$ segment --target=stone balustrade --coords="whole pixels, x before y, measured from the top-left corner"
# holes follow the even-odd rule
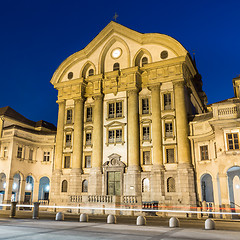
[[[238,114],[239,112],[239,108],[236,106],[232,107],[231,107],[220,109],[218,109],[218,115],[220,116],[227,115]]]
[[[114,199],[115,201],[114,197],[116,196],[106,195],[89,195],[88,198],[88,202],[93,203],[113,203],[115,202]]]
[[[122,198],[122,202],[126,204],[135,204],[139,202],[137,197],[135,196],[123,196]]]

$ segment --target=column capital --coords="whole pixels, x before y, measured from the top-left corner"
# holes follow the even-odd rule
[[[130,95],[135,94],[139,92],[139,89],[137,88],[133,88],[135,89],[131,89],[127,90],[128,95]]]
[[[82,102],[86,99],[82,97],[82,96],[80,97],[72,99],[74,100],[74,103]]]
[[[103,96],[103,94],[97,94],[99,95],[94,95],[92,96],[94,100],[102,100]]]
[[[160,90],[161,83],[153,85],[151,85],[148,86],[148,88],[150,91],[159,90]]]
[[[174,82],[173,83],[173,87],[176,88],[184,87],[186,85],[186,81],[185,83],[184,79]]]
[[[60,99],[62,100],[57,100],[56,103],[58,103],[60,105],[61,104],[65,104],[66,100],[64,99]]]

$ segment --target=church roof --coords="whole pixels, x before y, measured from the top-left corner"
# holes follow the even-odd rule
[[[53,131],[56,131],[56,127],[53,124],[43,120],[37,121],[39,122],[35,122],[33,121],[28,119],[13,109],[9,106],[4,107],[0,108],[0,116],[5,116],[11,118],[20,122],[26,124],[35,128],[42,127],[46,128]]]

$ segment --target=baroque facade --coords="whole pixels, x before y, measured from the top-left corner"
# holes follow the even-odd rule
[[[149,34],[141,34],[112,21],[82,50],[74,54],[65,60],[54,73],[51,82],[58,91],[58,101],[59,107],[56,143],[56,153],[51,190],[51,203],[72,205],[77,202],[88,205],[97,202],[103,205],[105,201],[119,205],[128,203],[154,205],[154,204],[196,206],[196,196],[194,174],[190,151],[188,116],[205,112],[206,95],[202,90],[202,83],[201,78],[189,54],[179,42],[166,35],[153,33]],[[114,196],[109,201],[107,196]]]
[[[235,211],[240,209],[240,170],[239,159],[240,149],[239,145],[240,119],[240,77],[233,79],[234,97],[217,103],[207,105],[207,98],[202,88],[202,81],[195,64],[187,50],[176,40],[166,35],[156,33],[142,34],[125,27],[115,22],[110,22],[84,49],[72,55],[63,62],[53,75],[51,82],[58,91],[58,98],[57,102],[59,106],[57,132],[53,125],[44,121],[34,122],[27,119],[9,107],[0,108],[0,204],[15,201],[22,203],[31,203],[38,200],[43,204],[54,204],[60,206],[104,207],[131,208],[157,208],[163,206],[175,206],[187,208],[202,206],[204,211],[208,207],[223,211]],[[95,212],[104,213],[104,209]],[[121,214],[130,214],[126,210]],[[94,212],[90,209],[85,212]]]

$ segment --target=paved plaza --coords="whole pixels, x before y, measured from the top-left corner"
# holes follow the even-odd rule
[[[108,224],[100,222],[89,222],[85,223],[72,221],[37,220],[25,219],[18,219],[0,218],[0,231],[1,233],[0,238],[5,240],[10,239],[23,240],[27,240],[31,239],[36,240],[53,240],[88,239],[88,240],[95,239],[117,239],[138,240],[142,239],[145,240],[149,239],[153,240],[162,239],[168,240],[173,239],[196,239],[200,240],[204,239],[229,240],[233,240],[240,239],[240,232],[236,231],[208,230],[192,228],[170,228],[162,226],[142,226],[118,224]]]

